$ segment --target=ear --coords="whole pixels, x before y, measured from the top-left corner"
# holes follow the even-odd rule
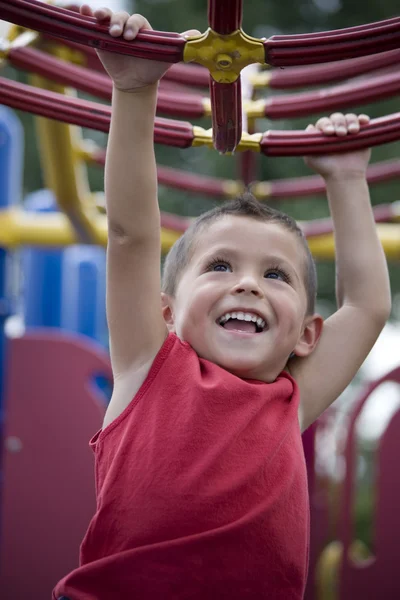
[[[172,298],[168,295],[163,292],[161,294],[162,313],[169,332],[175,332],[175,327],[173,307]]]
[[[318,313],[305,318],[302,333],[293,351],[296,357],[305,357],[311,354],[317,344],[323,329],[323,319]]]

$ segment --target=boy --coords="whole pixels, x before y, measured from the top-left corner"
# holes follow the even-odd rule
[[[102,52],[100,57],[114,82],[112,121],[108,146],[105,182],[109,228],[107,306],[115,386],[102,429],[91,442],[96,458],[97,509],[81,547],[81,566],[57,585],[52,598],[76,600],[181,599],[239,599],[300,600],[304,592],[308,555],[308,498],[301,434],[334,400],[353,378],[375,341],[390,313],[390,292],[385,258],[376,233],[365,175],[370,151],[306,159],[324,178],[335,228],[339,310],[324,323],[314,310],[316,280],[313,262],[301,232],[291,219],[248,198],[239,199],[200,218],[170,252],[165,268],[161,303],[160,298],[160,227],[153,142],[153,126],[158,82],[167,65]],[[81,12],[110,23],[110,34],[132,40],[140,29],[151,27],[143,17],[101,9],[93,13],[86,5]],[[369,117],[337,114],[319,120],[316,128],[328,136],[354,134]]]

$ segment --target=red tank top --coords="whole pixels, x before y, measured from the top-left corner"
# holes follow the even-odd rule
[[[299,600],[303,597],[308,559],[309,514],[306,472],[298,419],[299,388],[289,374],[283,373],[272,383],[241,379],[212,363],[199,357],[189,345],[170,334],[154,361],[147,378],[136,396],[120,416],[90,441],[96,458],[97,509],[81,546],[81,566],[63,579],[53,592],[55,598],[65,596],[71,600],[232,600],[238,599]]]

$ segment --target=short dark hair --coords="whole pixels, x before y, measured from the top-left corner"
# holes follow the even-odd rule
[[[313,314],[315,310],[315,304],[317,285],[317,278],[315,264],[303,232],[294,219],[282,212],[259,202],[251,193],[247,192],[206,212],[194,220],[182,236],[174,243],[165,260],[162,281],[162,291],[171,296],[175,296],[180,277],[189,263],[193,253],[196,238],[201,230],[226,215],[241,216],[249,217],[259,221],[277,223],[297,236],[305,252],[306,263],[304,273],[304,279],[307,295],[307,314]]]

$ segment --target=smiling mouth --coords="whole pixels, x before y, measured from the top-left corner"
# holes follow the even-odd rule
[[[249,334],[262,333],[267,327],[266,323],[262,318],[250,313],[236,312],[231,313],[227,313],[217,320],[217,324],[226,330]]]

